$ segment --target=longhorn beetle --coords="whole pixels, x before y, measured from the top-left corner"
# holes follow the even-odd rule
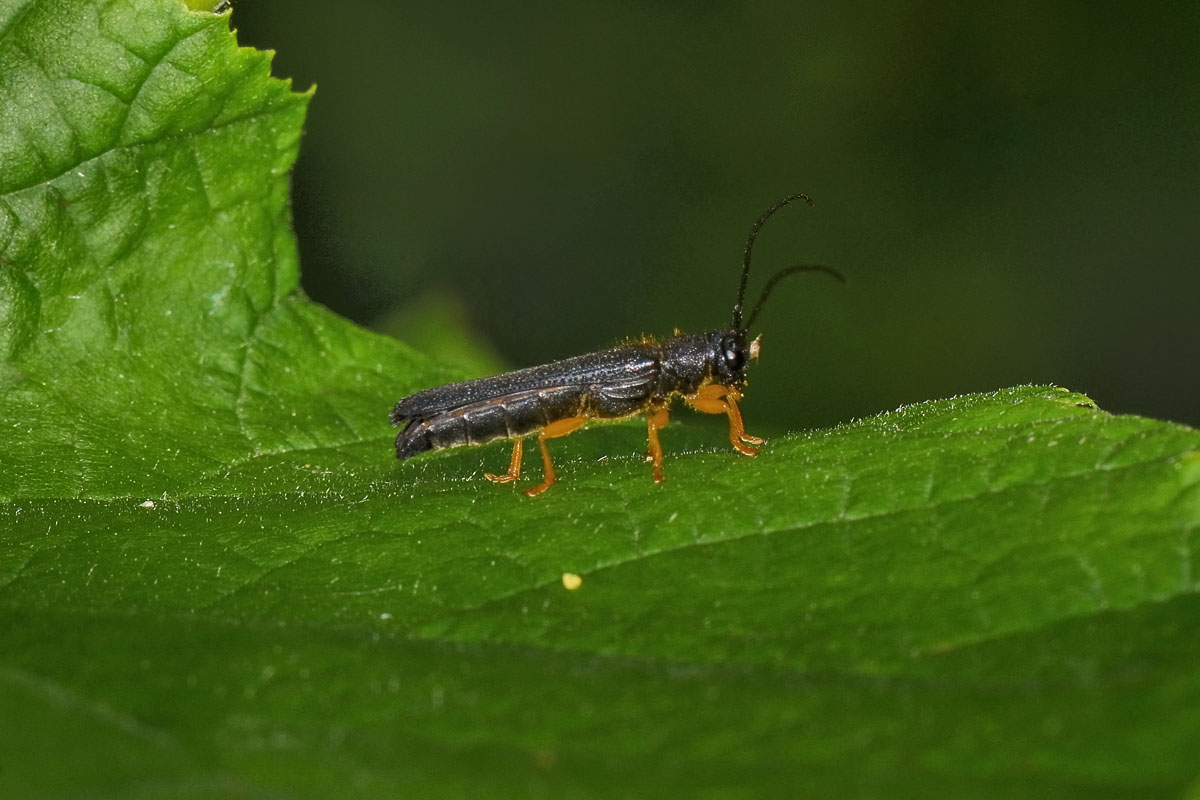
[[[805,194],[791,194],[774,203],[754,222],[746,242],[738,292],[729,327],[696,334],[680,333],[661,341],[649,337],[605,350],[490,377],[434,387],[400,399],[389,416],[393,426],[405,425],[395,441],[397,457],[405,460],[425,451],[486,443],[503,437],[515,441],[507,473],[484,475],[494,483],[512,483],[518,479],[522,463],[523,437],[536,432],[544,466],[544,482],[523,492],[530,497],[540,494],[557,482],[546,440],[568,435],[592,420],[620,420],[644,413],[648,421],[649,453],[655,482],[664,481],[658,431],[668,423],[668,408],[677,395],[698,412],[728,415],[732,447],[749,457],[757,455],[764,440],[746,433],[739,410],[747,362],[759,355],[761,336],[748,342],[748,333],[774,287],[784,278],[802,271],[823,272],[845,283],[843,275],[823,265],[803,264],[785,268],[768,279],[744,326],[743,309],[754,242],[762,226],[780,208],[800,198],[810,205],[814,202]]]

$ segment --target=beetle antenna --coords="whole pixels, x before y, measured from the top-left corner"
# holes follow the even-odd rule
[[[786,205],[798,199],[802,199],[811,206],[814,202],[808,195],[801,193],[795,193],[787,196],[776,202],[761,215],[752,227],[745,245],[743,265],[736,303],[733,308],[731,330],[743,330],[741,325],[743,307],[748,280],[753,246],[758,233],[768,219],[777,211]]]
[[[843,284],[848,284],[847,279],[840,273],[826,266],[810,264],[803,264],[784,268],[771,277],[764,287],[762,292],[750,315],[745,329],[750,330],[774,287],[783,279],[799,272],[822,272],[838,280]]]

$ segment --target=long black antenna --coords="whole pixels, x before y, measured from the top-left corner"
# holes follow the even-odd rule
[[[821,272],[831,276],[844,284],[848,283],[847,279],[840,273],[826,266],[811,264],[803,264],[782,269],[770,278],[764,287],[750,315],[746,325],[746,331],[752,327],[772,290],[781,280],[793,274],[806,271],[813,272]]]
[[[814,202],[808,195],[801,193],[795,193],[787,196],[776,202],[763,213],[753,225],[748,237],[744,251],[744,258],[737,299],[733,308],[731,330],[742,330],[742,312],[748,280],[753,245],[760,230],[768,219],[777,211],[786,205],[798,199],[802,199],[811,206]]]

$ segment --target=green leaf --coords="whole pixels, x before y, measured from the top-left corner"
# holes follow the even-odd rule
[[[536,500],[480,479],[508,462],[503,444],[394,461],[386,412],[399,395],[455,376],[397,343],[359,330],[307,301],[299,291],[286,192],[307,98],[268,76],[267,55],[237,49],[224,19],[171,3],[33,2],[0,6],[0,639],[0,797],[156,797],[584,796],[1177,796],[1196,791],[1200,745],[1200,608],[1200,433],[1177,425],[1105,414],[1079,393],[1031,386],[922,404],[829,430],[776,439],[754,460],[739,457],[708,426],[673,424],[665,433],[667,484],[651,482],[638,425],[607,426],[553,442],[561,483]],[[583,577],[578,591],[564,588],[564,572]]]

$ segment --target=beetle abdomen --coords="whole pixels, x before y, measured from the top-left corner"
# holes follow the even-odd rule
[[[584,401],[587,387],[566,386],[545,388],[512,394],[471,404],[425,418],[412,419],[396,438],[397,458],[406,459],[425,451],[486,443],[497,439],[517,437],[532,433],[555,421],[585,414]]]

